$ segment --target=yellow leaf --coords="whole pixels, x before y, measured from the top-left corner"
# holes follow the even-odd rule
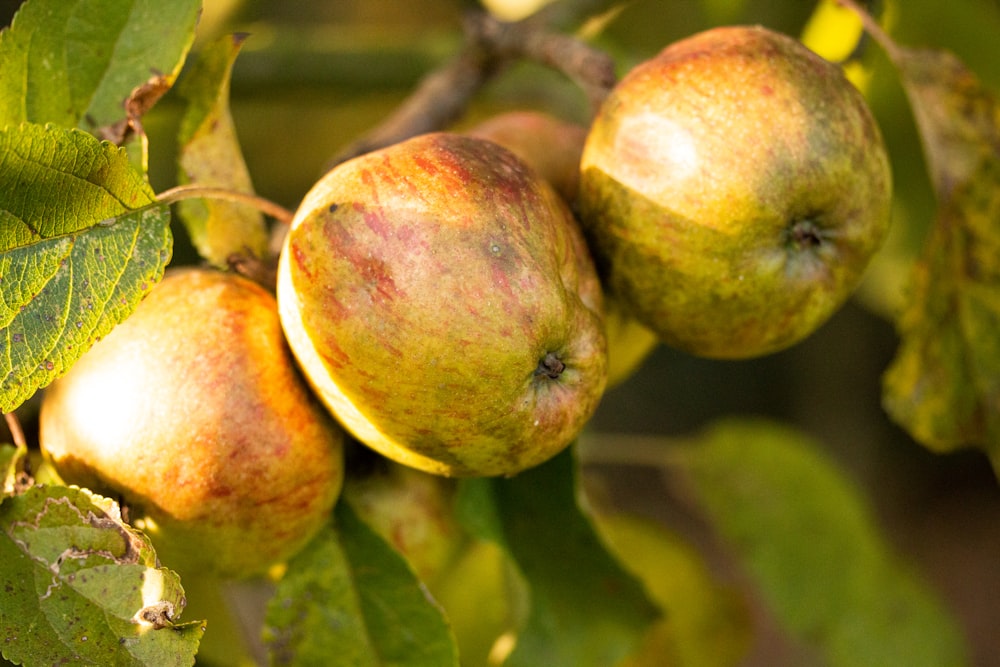
[[[245,36],[234,35],[224,37],[206,47],[194,67],[181,84],[179,91],[188,102],[180,133],[181,153],[179,159],[182,182],[222,188],[247,193],[253,193],[252,182],[242,154],[229,107],[230,72]],[[214,199],[199,200],[194,199],[181,202],[179,211],[197,251],[215,266],[225,267],[231,255],[248,253],[258,258],[266,257],[268,241],[267,227],[261,214],[254,208],[246,204]]]

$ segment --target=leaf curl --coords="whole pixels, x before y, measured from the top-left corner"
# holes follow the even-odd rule
[[[179,623],[185,595],[176,574],[157,566],[156,556],[146,537],[123,524],[117,503],[81,489],[57,486],[35,487],[0,502],[0,580],[5,581],[4,594],[0,596],[0,650],[5,658],[19,664],[53,664],[181,667],[192,664],[205,623]]]

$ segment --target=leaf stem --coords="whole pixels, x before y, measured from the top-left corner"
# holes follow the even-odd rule
[[[200,198],[224,200],[246,204],[252,206],[261,212],[287,225],[291,223],[294,213],[288,209],[266,198],[250,193],[193,183],[177,186],[164,191],[155,197],[160,203],[172,204],[183,200]]]
[[[27,447],[23,429],[15,413],[11,412],[3,414],[9,431],[13,440],[13,444],[19,448]]]
[[[898,60],[900,56],[899,47],[893,40],[881,27],[875,19],[859,4],[853,0],[837,0],[837,4],[856,14],[861,21],[864,28],[886,52],[894,62]]]
[[[683,444],[683,440],[666,438],[659,436],[648,436],[618,433],[585,434],[579,438],[577,444],[577,455],[582,465],[623,465],[662,469],[674,467],[685,460],[683,449],[677,445]]]

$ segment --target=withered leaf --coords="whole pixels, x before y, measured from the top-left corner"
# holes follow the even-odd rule
[[[913,111],[938,204],[935,220],[913,270],[907,305],[896,322],[901,344],[883,379],[883,402],[889,414],[919,442],[939,452],[966,446],[982,447],[1000,472],[1000,101],[957,56],[947,51],[901,47],[865,15],[866,27],[887,52],[898,72]]]

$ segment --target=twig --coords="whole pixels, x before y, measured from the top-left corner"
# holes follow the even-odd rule
[[[455,57],[425,77],[399,108],[380,125],[336,154],[326,165],[327,169],[347,160],[423,133],[444,129],[461,117],[474,95],[487,83],[513,62],[522,59],[530,60],[563,73],[583,89],[594,109],[599,105],[615,82],[615,65],[610,56],[569,35],[551,31],[544,20],[545,14],[540,13],[516,22],[503,22],[486,13],[478,12],[467,15],[465,22],[465,46]]]
[[[273,293],[276,289],[277,277],[277,261],[260,259],[249,252],[230,254],[227,260],[227,264],[231,270],[261,285]]]
[[[876,20],[859,4],[853,0],[837,0],[837,4],[846,9],[856,14],[861,21],[864,28],[886,52],[892,61],[898,61],[901,55],[899,47],[889,35],[884,31]]]
[[[601,104],[616,81],[615,63],[607,54],[586,44],[573,36],[554,32],[533,21],[510,23],[501,22],[486,15],[472,16],[469,28],[478,42],[488,45],[491,51],[500,57],[510,61],[525,58],[565,74],[584,91],[594,110]]]
[[[490,57],[480,44],[468,41],[459,54],[423,79],[416,88],[397,110],[371,132],[345,147],[326,163],[327,169],[352,158],[426,132],[434,131],[446,127],[462,115],[469,101],[500,69],[501,63]]]
[[[677,446],[682,441],[656,436],[648,436],[632,434],[585,434],[577,440],[577,454],[581,463],[585,465],[623,465],[662,469],[668,469],[676,466],[684,460],[683,450]]]

